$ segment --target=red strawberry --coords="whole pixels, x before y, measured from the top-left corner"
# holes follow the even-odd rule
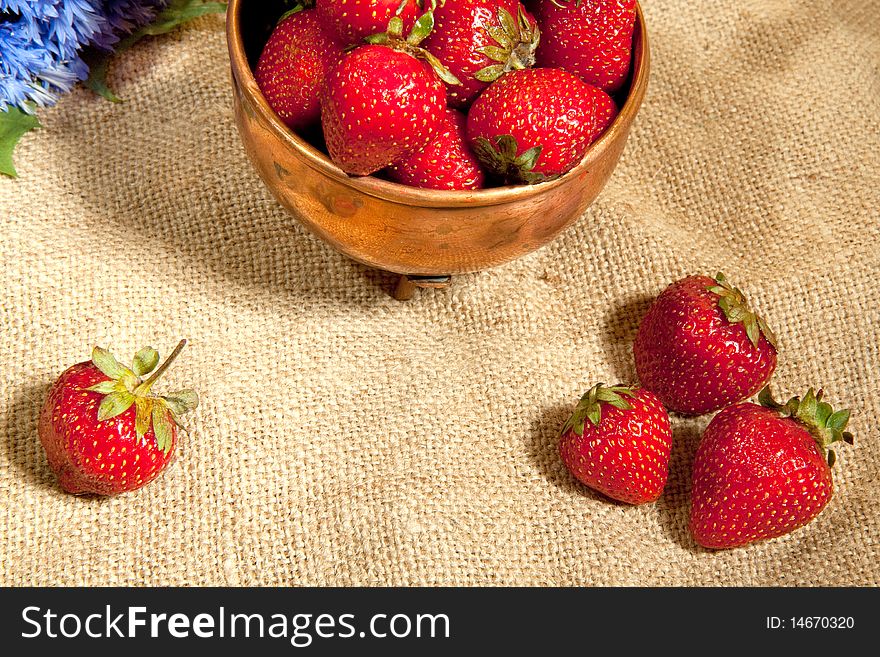
[[[436,25],[424,44],[462,83],[448,87],[449,104],[460,109],[470,104],[485,87],[509,70],[526,68],[534,65],[535,53],[540,37],[535,20],[525,9],[519,0],[449,0],[434,11]]]
[[[170,461],[176,445],[179,415],[196,407],[198,399],[194,392],[186,390],[159,397],[150,392],[152,386],[183,348],[186,341],[182,341],[163,365],[154,371],[159,359],[158,353],[149,347],[137,352],[131,370],[118,363],[110,353],[98,347],[94,349],[91,361],[77,364],[65,371],[51,389],[40,416],[38,434],[47,454],[49,465],[56,474],[63,489],[74,494],[90,493],[111,495],[141,488],[157,477]]]
[[[596,87],[587,85],[595,103],[595,118],[592,131],[589,138],[591,142],[596,140],[611,124],[617,116],[618,110],[614,100],[607,93]]]
[[[811,390],[802,399],[794,398],[783,406],[775,403],[766,388],[761,395],[762,406],[750,403],[743,403],[728,407],[715,416],[702,436],[694,461],[690,529],[696,542],[705,547],[718,549],[741,546],[759,540],[781,536],[807,524],[821,512],[830,500],[833,490],[830,464],[834,463],[834,452],[827,449],[832,443],[842,440],[852,444],[852,435],[844,431],[850,415],[848,409],[836,412]]]
[[[320,120],[320,89],[329,70],[342,55],[342,48],[324,29],[315,10],[306,10],[291,14],[281,20],[272,33],[258,61],[255,71],[255,79],[270,106],[289,128],[301,131]]]
[[[563,428],[559,448],[562,459],[573,475],[584,484],[614,499],[632,504],[652,502],[659,498],[667,481],[672,438],[669,417],[657,398],[644,388],[631,388],[622,386],[604,387],[599,384],[586,393],[580,401],[574,413]]]
[[[583,81],[612,93],[621,88],[628,76],[631,58],[632,38],[634,29],[636,0],[538,0],[532,5],[542,33],[553,37],[543,39],[536,54],[538,66],[562,68],[579,76]]]
[[[473,149],[486,169],[506,183],[537,183],[562,175],[579,163],[593,140],[609,123],[613,102],[604,92],[584,83],[575,76],[559,69],[527,69],[508,72],[483,92],[473,104],[468,115],[467,132]]]
[[[358,43],[368,36],[386,31],[390,20],[397,15],[403,22],[405,32],[411,30],[421,12],[419,4],[416,0],[317,0],[315,4],[319,16],[323,24],[328,26],[343,44],[348,45]]]
[[[447,108],[437,133],[424,149],[408,156],[392,165],[388,170],[389,177],[398,182],[415,187],[435,189],[462,190],[480,189],[484,186],[485,178],[478,161],[466,141],[464,115],[455,110]]]
[[[763,319],[751,311],[742,292],[730,285],[721,273],[714,280],[705,276],[691,276],[672,284],[658,296],[642,320],[633,347],[636,369],[641,383],[657,395],[669,410],[692,415],[705,414],[743,400],[758,392],[769,380],[776,367],[777,355],[774,336]]]
[[[344,171],[356,175],[368,175],[422,149],[439,129],[445,112],[445,91],[438,73],[454,79],[428,52],[418,48],[418,44],[431,28],[431,15],[429,11],[419,21],[407,40],[402,40],[400,20],[392,19],[389,33],[371,36],[372,45],[361,46],[347,53],[328,75],[322,99],[322,122],[329,155]]]

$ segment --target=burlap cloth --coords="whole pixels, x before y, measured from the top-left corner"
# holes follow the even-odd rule
[[[878,450],[880,303],[880,7],[856,0],[646,1],[644,5],[655,58],[650,90],[619,168],[585,218],[545,249],[499,269],[457,278],[449,291],[423,291],[406,304],[388,297],[393,278],[351,262],[303,230],[272,198],[247,161],[233,122],[222,18],[206,18],[171,36],[150,40],[118,58],[111,81],[127,103],[115,106],[80,89],[41,116],[46,129],[27,135],[17,153],[20,180],[0,179],[0,346],[3,374],[0,380],[0,557],[3,584],[248,585],[875,585],[880,583]],[[774,387],[786,394],[824,385],[828,400],[853,408],[856,447],[839,449],[834,498],[815,523],[785,538],[716,554],[696,547],[686,530],[692,456],[705,419],[676,420],[670,482],[659,503],[635,508],[613,504],[572,481],[556,454],[556,434],[581,393],[592,383],[633,380],[630,342],[649,298],[679,276],[721,270],[746,290],[777,331],[783,348]],[[147,343],[167,353],[182,336],[192,341],[165,381],[165,391],[190,383],[203,397],[176,462],[155,485],[114,499],[80,499],[59,491],[37,438],[36,421],[46,388],[60,372],[100,343],[127,357]]]

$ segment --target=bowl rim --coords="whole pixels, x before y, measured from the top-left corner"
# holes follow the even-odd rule
[[[372,175],[360,177],[350,176],[330,160],[328,156],[289,129],[269,106],[256,81],[247,59],[241,34],[240,13],[245,0],[229,0],[226,19],[226,34],[234,87],[241,93],[247,93],[250,104],[277,137],[291,149],[297,152],[309,167],[342,184],[367,195],[401,204],[425,207],[467,207],[496,205],[524,200],[539,195],[583,174],[600,160],[604,152],[620,137],[619,133],[627,132],[642,103],[646,92],[650,67],[650,48],[641,5],[636,1],[636,21],[634,35],[633,62],[629,92],[614,121],[588,149],[580,163],[561,177],[535,185],[513,185],[477,190],[436,190],[419,188],[381,179]]]

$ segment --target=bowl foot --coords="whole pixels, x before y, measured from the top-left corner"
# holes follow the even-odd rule
[[[396,299],[403,301],[410,300],[413,296],[416,288],[445,289],[451,284],[451,276],[427,276],[401,275],[397,283],[392,296]]]

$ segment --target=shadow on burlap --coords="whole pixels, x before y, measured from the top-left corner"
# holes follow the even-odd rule
[[[707,1],[645,2],[655,64],[649,94],[620,165],[602,195],[581,221],[551,245],[510,265],[457,279],[449,291],[425,292],[406,304],[390,299],[391,276],[351,263],[305,232],[273,200],[248,164],[233,124],[222,20],[208,17],[175,35],[151,40],[118,58],[111,79],[127,103],[115,106],[79,90],[41,117],[46,128],[27,136],[17,154],[20,180],[0,180],[0,309],[5,372],[0,382],[0,504],[6,524],[0,543],[3,584],[393,585],[406,584],[669,585],[876,585],[880,579],[878,455],[880,208],[880,18],[864,3],[750,0],[735,4]],[[774,387],[783,395],[821,384],[829,400],[853,408],[857,447],[839,450],[835,498],[814,524],[787,537],[720,554],[696,548],[686,529],[693,452],[707,419],[676,419],[670,483],[658,504],[634,508],[610,502],[571,480],[556,456],[556,433],[579,396],[592,383],[632,380],[630,342],[650,298],[678,276],[720,270],[745,289],[779,334],[783,351]],[[98,343],[126,356],[149,342],[166,353],[182,336],[192,341],[164,384],[199,389],[203,400],[174,464],[157,484],[114,499],[73,498],[58,491],[35,433],[46,385]]]

